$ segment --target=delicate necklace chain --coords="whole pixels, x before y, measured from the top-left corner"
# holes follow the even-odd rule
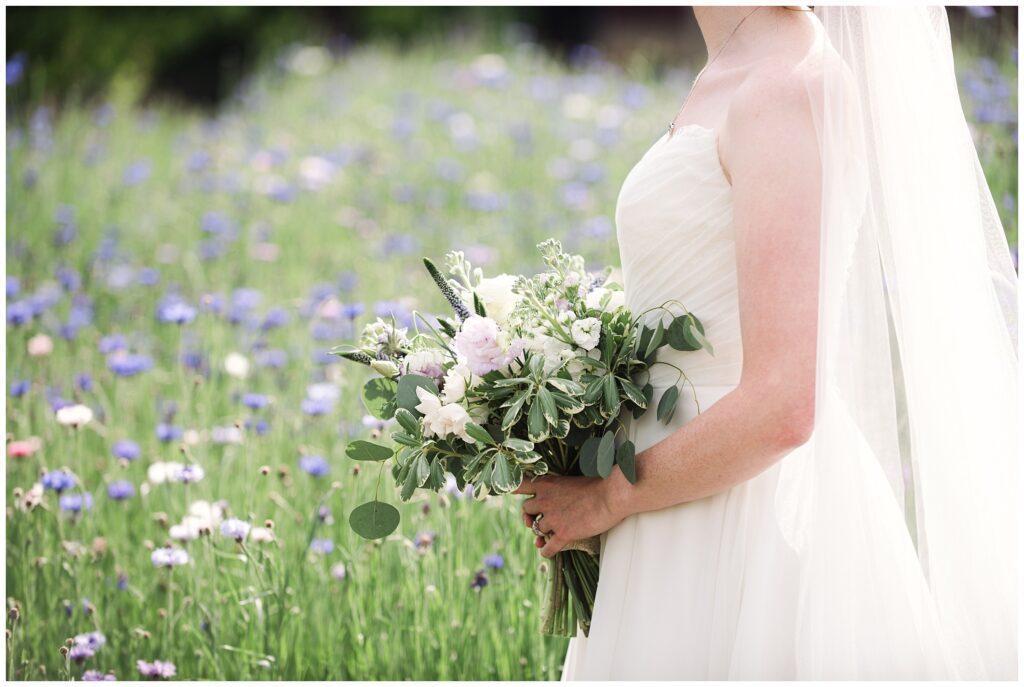
[[[700,71],[694,80],[692,85],[683,102],[673,119],[668,126],[668,134],[671,138],[675,128],[675,120],[678,118],[701,76],[704,72],[718,57],[723,51],[728,43],[742,24],[748,18],[763,6],[758,6],[742,18],[735,27],[712,58]]]

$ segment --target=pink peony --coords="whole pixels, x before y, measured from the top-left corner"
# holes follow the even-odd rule
[[[457,351],[473,374],[481,376],[489,372],[503,368],[522,352],[522,341],[518,339],[509,343],[507,334],[500,331],[496,322],[492,319],[473,315],[463,322],[461,330],[456,336],[454,342]]]

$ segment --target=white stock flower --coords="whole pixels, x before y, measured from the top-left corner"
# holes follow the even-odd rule
[[[488,317],[492,318],[500,325],[506,324],[509,316],[520,300],[522,296],[513,292],[512,288],[517,278],[515,275],[501,274],[494,277],[482,279],[474,290],[484,306]]]
[[[624,292],[620,290],[612,290],[602,287],[598,287],[590,291],[586,296],[585,303],[588,308],[599,310],[605,312],[613,312],[625,306]]]
[[[415,408],[424,415],[423,419],[424,435],[428,437],[433,436],[443,438],[454,434],[468,443],[475,443],[475,440],[468,436],[465,431],[466,425],[471,419],[465,408],[458,404],[443,404],[439,398],[422,387],[417,387],[416,392],[421,403]]]
[[[571,331],[574,342],[581,348],[589,351],[597,347],[600,339],[601,329],[601,321],[593,317],[575,321],[572,325]]]

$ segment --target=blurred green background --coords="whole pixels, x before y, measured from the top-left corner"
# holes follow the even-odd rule
[[[414,328],[413,312],[448,314],[420,261],[458,248],[488,275],[539,271],[536,243],[554,235],[595,269],[618,262],[613,211],[622,180],[676,111],[706,54],[689,7],[436,8],[7,8],[6,248],[7,595],[8,679],[81,679],[90,671],[137,679],[137,661],[170,661],[179,679],[558,679],[567,640],[540,636],[538,611],[545,577],[514,498],[472,499],[454,487],[401,504],[402,524],[385,542],[362,541],[348,528],[348,513],[378,490],[376,467],[361,470],[344,455],[347,442],[388,431],[366,415],[359,393],[367,372],[326,354],[380,316]],[[1014,253],[1017,240],[1017,8],[949,8],[958,80],[967,118]],[[213,511],[260,526],[272,520],[274,540],[238,544],[217,529]],[[173,460],[202,468],[203,478],[182,483],[160,479],[160,464]],[[77,432],[54,421],[57,409],[87,405],[95,419]],[[152,552],[168,544],[188,552],[189,562],[173,570],[152,564]],[[190,539],[176,527],[196,511],[210,515],[212,534]],[[43,489],[40,475],[62,469],[74,476],[74,487]],[[74,636],[84,638],[74,661],[57,649]],[[378,494],[394,504],[399,499],[386,473]]]

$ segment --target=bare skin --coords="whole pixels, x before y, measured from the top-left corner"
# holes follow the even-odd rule
[[[544,557],[552,557],[569,542],[605,532],[632,514],[660,509],[714,495],[756,476],[809,438],[814,424],[815,368],[819,255],[820,161],[807,84],[815,84],[815,66],[799,62],[814,38],[813,18],[801,12],[763,6],[741,26],[720,56],[705,73],[677,120],[677,125],[693,123],[714,128],[719,134],[719,157],[732,189],[743,357],[742,377],[736,388],[665,439],[636,456],[638,482],[631,486],[616,466],[608,478],[547,476],[525,481],[515,493],[532,495],[523,502],[523,523],[530,527],[537,512],[545,514],[538,527],[551,536],[534,538]],[[695,7],[695,14],[712,56],[750,7]]]

